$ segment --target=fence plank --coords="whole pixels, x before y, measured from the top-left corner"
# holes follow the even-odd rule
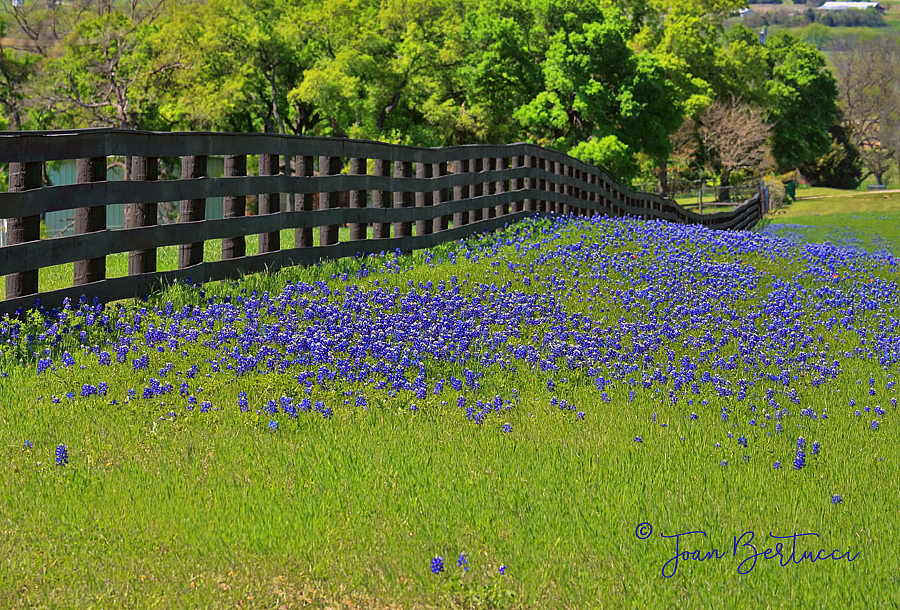
[[[75,209],[74,234],[78,235],[106,229],[106,208],[105,204]],[[76,165],[76,182],[83,183],[107,181],[107,160],[106,156],[78,158]],[[106,260],[104,256],[74,262],[74,285],[78,286],[103,280],[106,276]]]
[[[157,224],[158,206],[157,202],[127,204],[125,210],[125,227],[129,229]],[[155,247],[146,249],[129,251],[128,275],[133,275],[156,272],[157,267],[157,251]],[[158,158],[132,156],[129,180],[139,182],[154,181],[158,179]]]
[[[178,222],[194,222],[203,220],[205,216],[205,198],[181,200]],[[203,261],[203,241],[179,245],[178,268],[182,269],[196,265]],[[182,162],[181,179],[195,179],[207,176],[207,156],[184,156]]]

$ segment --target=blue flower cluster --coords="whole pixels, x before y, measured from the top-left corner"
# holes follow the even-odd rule
[[[529,219],[497,233],[443,246],[425,254],[425,265],[441,270],[433,280],[410,279],[406,262],[397,252],[358,258],[331,281],[294,282],[273,293],[243,290],[235,296],[215,297],[195,288],[201,304],[124,307],[70,302],[27,323],[0,319],[0,366],[10,352],[34,354],[31,364],[44,381],[63,385],[45,399],[138,403],[173,421],[178,414],[211,418],[222,405],[203,399],[201,382],[234,389],[229,407],[259,418],[259,428],[288,430],[296,418],[315,416],[340,420],[340,412],[391,407],[416,418],[435,411],[479,426],[493,420],[505,433],[528,425],[517,418],[521,402],[536,400],[581,421],[595,409],[646,408],[644,420],[662,435],[673,429],[658,421],[705,422],[736,442],[743,457],[755,451],[765,436],[775,436],[785,461],[792,448],[785,432],[797,424],[814,434],[834,418],[816,410],[823,394],[847,383],[852,360],[878,365],[837,403],[868,413],[871,430],[889,425],[897,400],[895,381],[887,372],[900,364],[900,291],[896,279],[900,260],[828,244],[798,244],[763,233],[710,231],[702,227],[616,218]],[[807,467],[806,441],[800,438],[792,461],[796,471]],[[115,378],[135,379],[126,395],[107,396]],[[80,366],[88,367],[75,384],[57,372]],[[635,443],[659,439],[640,428],[629,433]],[[543,395],[519,399],[520,383]],[[817,456],[822,447],[815,441],[809,454]],[[469,273],[453,272],[464,262]],[[836,415],[851,415],[845,406]]]

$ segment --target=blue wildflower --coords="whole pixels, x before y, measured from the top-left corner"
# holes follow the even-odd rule
[[[435,556],[431,561],[431,568],[432,573],[436,574],[440,573],[444,571],[444,562],[443,557],[439,556]]]
[[[67,447],[64,443],[57,446],[55,453],[56,459],[56,464],[59,466],[65,466],[68,462],[68,454]]]

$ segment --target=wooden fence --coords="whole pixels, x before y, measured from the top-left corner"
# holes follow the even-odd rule
[[[599,214],[702,224],[715,229],[752,228],[764,213],[758,195],[730,212],[701,215],[682,209],[674,201],[626,188],[601,169],[554,151],[523,143],[498,146],[477,145],[437,148],[412,147],[356,140],[263,134],[146,132],[111,129],[0,133],[0,163],[9,163],[9,193],[0,193],[0,217],[7,218],[8,241],[0,250],[0,276],[6,275],[6,299],[0,302],[0,315],[30,308],[38,296],[43,307],[59,307],[65,298],[108,301],[144,295],[162,283],[185,280],[200,283],[329,259],[396,250],[410,251],[500,228],[534,214]],[[39,239],[40,215],[50,211],[75,209],[75,236]],[[77,185],[40,187],[43,162],[77,158]],[[38,269],[74,262],[73,287],[40,292]],[[131,160],[128,181],[106,181],[107,156],[125,156]],[[128,276],[106,279],[106,255],[129,251]],[[156,271],[156,248],[178,244],[178,270]],[[105,205],[126,203],[126,229],[106,230]],[[159,157],[181,157],[181,179],[158,180]],[[180,200],[178,223],[157,225],[157,204]],[[224,197],[224,219],[204,220],[206,197]],[[203,261],[204,241],[222,239],[221,261]],[[209,156],[224,156],[224,177],[208,177],[206,169]],[[246,256],[245,235],[259,234],[259,254]],[[258,195],[258,215],[246,216],[246,196]],[[294,247],[282,247],[280,230],[294,229]],[[247,155],[258,155],[258,175],[247,175]],[[350,224],[350,241],[338,242],[338,226]],[[313,228],[319,228],[320,245],[313,247]],[[281,210],[281,193],[289,193],[287,209]],[[349,207],[337,207],[340,194],[345,193]]]

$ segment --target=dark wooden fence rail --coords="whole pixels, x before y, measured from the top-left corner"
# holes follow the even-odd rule
[[[500,146],[477,145],[439,148],[408,147],[368,141],[262,134],[145,132],[109,129],[86,130],[0,133],[0,163],[9,163],[9,193],[0,193],[0,216],[8,219],[8,245],[0,248],[0,275],[6,275],[6,299],[0,302],[0,315],[32,307],[37,296],[45,307],[59,307],[67,296],[75,302],[81,295],[106,301],[141,296],[162,283],[188,279],[197,283],[236,277],[241,274],[329,259],[394,250],[411,251],[502,227],[536,213],[625,216],[702,224],[715,229],[748,229],[764,214],[758,195],[729,212],[701,215],[682,209],[675,202],[622,186],[602,169],[554,151],[523,143]],[[39,218],[43,212],[76,209],[76,236],[39,240]],[[77,185],[40,187],[43,162],[77,158]],[[38,269],[74,262],[73,287],[40,293]],[[123,156],[131,160],[129,181],[106,181],[106,157]],[[128,276],[106,279],[105,256],[129,251]],[[105,226],[105,205],[126,203],[126,229],[110,231]],[[156,271],[156,249],[178,245],[178,270]],[[159,157],[182,157],[181,179],[159,180]],[[157,225],[157,204],[180,200],[178,223]],[[223,197],[224,219],[204,220],[206,197]],[[203,261],[204,241],[222,239],[221,261]],[[208,177],[207,158],[224,156],[224,177]],[[246,256],[245,235],[259,234],[259,254]],[[246,216],[246,196],[258,196],[259,215]],[[280,243],[280,230],[295,228],[294,248]],[[247,155],[258,155],[258,175],[248,175]],[[338,241],[338,226],[350,225],[350,242]],[[287,210],[280,209],[280,193],[292,194]],[[348,207],[336,207],[341,193],[347,193]],[[319,246],[313,247],[313,229],[319,227]],[[318,210],[312,207],[317,192]]]

